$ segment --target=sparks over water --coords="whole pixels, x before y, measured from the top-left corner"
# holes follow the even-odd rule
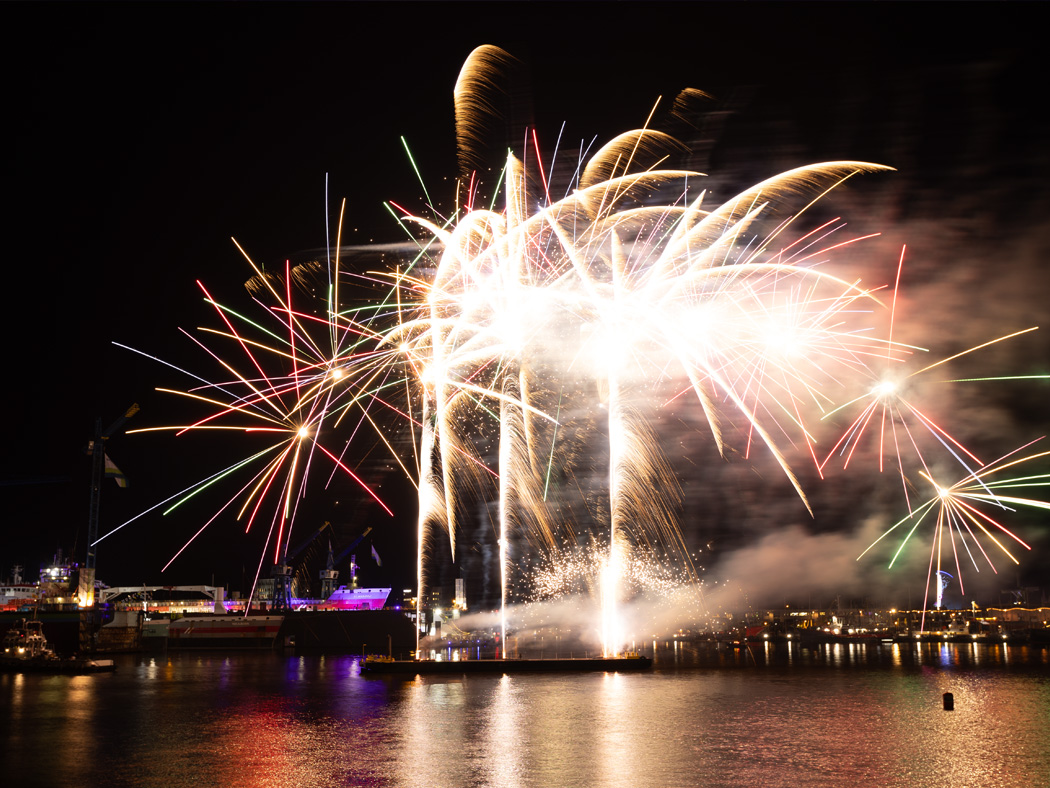
[[[286,548],[310,470],[320,460],[358,482],[364,494],[380,500],[346,461],[349,444],[361,429],[386,439],[379,422],[390,417],[412,426],[414,462],[387,441],[387,450],[417,485],[417,634],[423,622],[428,556],[441,534],[453,559],[461,552],[460,535],[466,502],[496,496],[501,643],[507,644],[509,602],[554,593],[553,568],[572,565],[598,603],[603,652],[617,656],[627,640],[620,609],[630,589],[646,583],[642,566],[668,567],[684,586],[700,586],[679,524],[679,483],[660,447],[656,415],[670,403],[689,397],[702,412],[717,452],[771,455],[807,509],[810,504],[783,447],[790,445],[822,471],[837,451],[847,465],[865,435],[878,430],[880,450],[891,439],[905,493],[910,481],[900,445],[913,447],[926,479],[934,484],[915,424],[960,462],[967,476],[910,514],[915,526],[940,501],[935,550],[938,572],[944,533],[969,549],[989,521],[964,502],[967,495],[1002,508],[1023,500],[999,495],[987,478],[1008,466],[986,465],[902,393],[905,377],[891,372],[921,348],[893,339],[900,272],[894,285],[887,336],[877,336],[880,289],[835,274],[834,261],[872,236],[847,236],[841,220],[810,222],[813,207],[852,177],[890,169],[859,161],[824,162],[785,171],[720,202],[703,190],[704,175],[667,165],[685,146],[650,125],[619,135],[580,163],[567,179],[542,163],[540,140],[531,132],[520,156],[510,153],[484,208],[484,134],[499,118],[493,97],[513,59],[494,47],[482,47],[467,59],[454,92],[461,180],[454,214],[420,216],[391,203],[391,211],[419,245],[419,254],[407,268],[368,275],[369,281],[388,283],[378,306],[345,308],[339,297],[350,278],[340,267],[339,237],[326,264],[270,274],[254,266],[253,288],[274,329],[248,319],[208,297],[225,328],[208,332],[244,356],[239,366],[197,340],[232,376],[181,393],[216,410],[178,432],[229,429],[273,434],[273,444],[179,495],[188,499],[251,463],[262,466],[219,512],[236,503],[248,529],[266,512],[274,561]],[[814,423],[860,401],[865,407],[830,452],[818,451]],[[314,314],[292,306],[295,281],[324,273],[328,283],[323,312]],[[570,500],[569,489],[583,490],[587,475],[600,478],[601,499]],[[704,95],[688,89],[675,102],[676,109]],[[859,384],[866,393],[851,399],[844,393]]]

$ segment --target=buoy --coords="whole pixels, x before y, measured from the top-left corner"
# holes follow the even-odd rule
[[[949,711],[954,710],[954,698],[953,693],[949,692],[943,693],[943,706],[944,710]]]

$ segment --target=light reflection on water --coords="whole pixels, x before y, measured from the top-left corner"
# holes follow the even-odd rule
[[[0,757],[5,765],[5,784],[62,786],[310,786],[329,785],[527,788],[531,786],[909,786],[1040,786],[1050,784],[1050,653],[1045,649],[963,644],[823,645],[757,643],[743,650],[659,642],[653,671],[640,674],[587,673],[385,679],[362,676],[356,659],[345,657],[295,657],[272,654],[200,654],[120,658],[116,674],[80,677],[0,675]],[[942,693],[954,693],[955,712],[941,709]]]

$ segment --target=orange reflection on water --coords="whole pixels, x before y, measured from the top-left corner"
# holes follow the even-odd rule
[[[489,753],[492,784],[507,788],[518,788],[524,784],[522,780],[527,759],[521,746],[524,735],[523,727],[527,724],[527,710],[521,707],[529,702],[524,696],[524,687],[521,682],[515,683],[511,676],[504,675],[499,680],[491,696],[490,707],[487,713],[486,748]]]

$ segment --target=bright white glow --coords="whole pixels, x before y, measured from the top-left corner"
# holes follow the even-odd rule
[[[871,395],[881,398],[887,398],[891,397],[896,393],[897,387],[895,382],[888,380],[883,380],[871,389]]]

